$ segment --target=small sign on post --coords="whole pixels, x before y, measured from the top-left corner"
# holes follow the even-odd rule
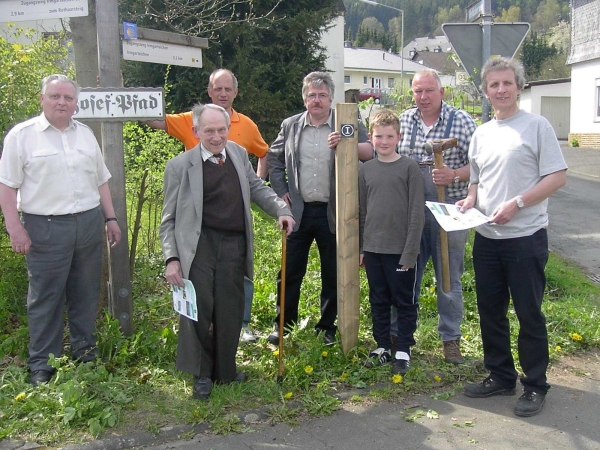
[[[37,1],[13,0],[0,0],[0,22],[32,21],[46,19],[53,19],[88,16],[88,0],[69,0],[53,1],[49,0]]]
[[[78,106],[74,115],[74,119],[81,120],[123,121],[156,119],[165,120],[164,92],[162,88],[82,88],[78,100]]]

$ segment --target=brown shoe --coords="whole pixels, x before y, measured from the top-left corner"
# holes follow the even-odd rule
[[[450,341],[443,341],[444,353],[444,358],[446,363],[453,364],[463,364],[465,360],[461,353],[460,348],[460,338]]]

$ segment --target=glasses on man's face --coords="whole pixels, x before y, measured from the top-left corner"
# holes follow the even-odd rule
[[[322,101],[329,99],[329,94],[323,93],[311,93],[306,96],[306,97],[309,102],[313,102],[314,101],[318,98],[321,102]]]

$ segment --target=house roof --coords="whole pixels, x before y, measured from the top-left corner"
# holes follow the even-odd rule
[[[402,64],[402,58],[398,55],[378,49],[352,48],[344,48],[344,68],[347,69],[389,72],[401,72]],[[404,73],[415,73],[423,68],[424,66],[404,58]]]
[[[457,70],[463,70],[461,65],[454,60],[449,58],[449,53],[429,52],[417,52],[411,60],[417,63],[434,69],[443,74],[450,74],[454,75]]]
[[[418,52],[422,52],[427,50],[427,49],[431,52],[433,52],[435,48],[439,46],[443,53],[448,53],[452,51],[451,45],[449,41],[445,35],[430,37],[418,37],[409,42],[402,50],[402,55],[406,58],[410,58],[410,51],[414,49]]]
[[[600,0],[572,0],[571,29],[571,49],[567,64],[572,64],[596,59],[600,58]]]
[[[559,78],[561,79],[540,80],[527,82],[524,86],[523,89],[528,89],[532,87],[546,85],[550,85],[566,83],[571,82],[571,78]]]

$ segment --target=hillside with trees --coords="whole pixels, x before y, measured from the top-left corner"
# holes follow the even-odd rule
[[[492,9],[495,22],[527,22],[531,24],[531,32],[521,48],[519,56],[524,62],[529,80],[556,78],[569,76],[570,70],[565,64],[569,48],[569,0],[492,0]],[[402,30],[400,14],[388,8],[366,4],[356,0],[343,0],[347,11],[345,18],[345,36],[355,47],[390,49],[397,54],[400,50],[401,34]],[[378,2],[404,10],[404,44],[417,37],[442,35],[441,24],[446,23],[456,23],[465,22],[465,9],[474,0],[378,0]]]

